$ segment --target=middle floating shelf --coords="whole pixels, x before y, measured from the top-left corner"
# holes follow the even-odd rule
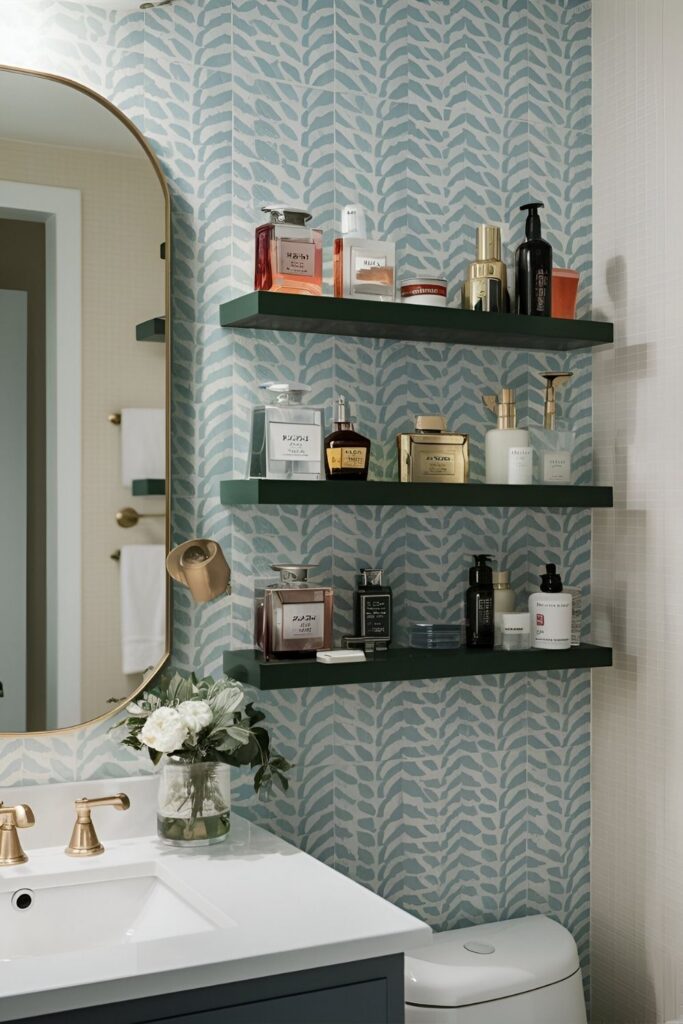
[[[220,497],[224,506],[299,504],[306,505],[428,506],[485,507],[609,508],[613,506],[613,490],[607,486],[535,485],[442,484],[404,483],[393,481],[297,481],[262,479],[220,481]]]

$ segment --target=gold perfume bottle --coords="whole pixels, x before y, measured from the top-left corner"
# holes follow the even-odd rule
[[[472,310],[488,312],[510,312],[510,300],[507,285],[507,273],[505,264],[501,259],[501,234],[499,226],[481,225],[476,228],[476,259],[469,264],[466,279],[462,287],[462,308]]]
[[[444,417],[419,415],[416,419],[416,433],[398,434],[397,441],[399,468],[399,478],[401,482],[442,483],[467,483],[469,473],[469,438],[467,434],[451,432],[447,430]]]

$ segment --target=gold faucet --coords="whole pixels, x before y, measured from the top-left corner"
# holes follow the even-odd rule
[[[0,867],[14,866],[27,862],[28,858],[21,846],[17,833],[17,828],[29,828],[35,824],[35,819],[32,810],[28,805],[22,804],[11,807],[7,807],[0,801]]]
[[[91,798],[82,798],[75,801],[76,820],[69,844],[65,849],[65,853],[70,856],[77,857],[95,856],[104,852],[104,846],[100,843],[91,819],[91,812],[94,807],[111,806],[120,811],[127,810],[130,806],[130,800],[126,794],[121,793],[111,797]]]

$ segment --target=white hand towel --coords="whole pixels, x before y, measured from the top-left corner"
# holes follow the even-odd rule
[[[122,635],[122,670],[124,674],[143,672],[148,668],[157,664],[165,650],[166,594],[165,545],[130,545],[122,547],[120,562],[121,627]]]
[[[166,473],[165,461],[166,449],[165,426],[165,409],[129,408],[121,411],[121,473],[123,486],[130,487],[133,480],[140,479],[165,479]]]

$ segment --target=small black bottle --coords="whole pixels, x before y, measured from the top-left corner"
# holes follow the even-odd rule
[[[537,210],[543,207],[544,203],[528,203],[519,208],[528,211],[525,228],[526,240],[516,249],[516,312],[521,315],[542,316],[549,317],[551,312],[552,264],[552,246],[541,237],[541,223]]]
[[[471,648],[494,648],[494,592],[491,566],[487,563],[491,561],[491,556],[485,555],[474,555],[475,566],[469,569],[469,579],[470,585],[466,592],[465,606],[466,628],[466,647]]]
[[[360,585],[354,595],[354,614],[356,635],[371,638],[384,646],[388,646],[391,640],[392,628],[392,589],[383,583],[383,571],[379,569],[361,569]]]

